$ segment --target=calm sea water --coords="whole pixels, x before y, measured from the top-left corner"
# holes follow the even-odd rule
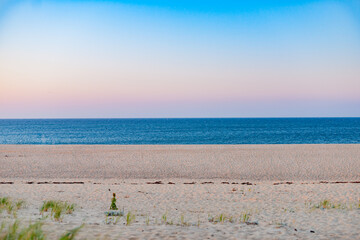
[[[0,120],[0,144],[312,144],[335,143],[360,143],[360,118],[243,118],[237,119],[226,118],[222,119],[66,119]]]

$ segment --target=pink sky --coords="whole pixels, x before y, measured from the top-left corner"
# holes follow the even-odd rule
[[[82,4],[68,2],[64,3],[55,1],[50,3],[34,4],[23,2],[10,7],[8,11],[1,14],[0,22],[0,118],[93,117],[180,117],[327,116],[360,116],[360,28],[359,19],[349,6],[340,2],[310,2],[300,6],[279,6],[267,9],[244,11],[240,9],[235,13],[215,13],[209,14],[196,10],[189,12],[165,8],[114,3],[89,2]]]

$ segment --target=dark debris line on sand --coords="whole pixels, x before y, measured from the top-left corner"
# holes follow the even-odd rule
[[[24,183],[27,184],[85,184],[85,182],[79,181],[72,181],[68,182],[62,181],[53,181],[55,182],[49,181],[42,181],[40,182],[28,181]],[[360,184],[360,181],[335,181],[331,182],[327,181],[321,181],[317,182],[309,182],[311,183],[304,182],[299,184],[349,184],[347,183],[354,184]],[[235,182],[229,183],[231,182],[221,182],[221,184],[231,184],[252,185],[257,185],[257,184],[249,182],[243,182],[239,183]],[[276,182],[272,184],[275,185],[287,185],[296,184],[293,182]],[[154,182],[146,182],[146,184],[166,184],[160,181],[156,181]],[[2,181],[0,184],[14,184],[14,182],[12,181]],[[197,182],[185,182],[182,184],[190,185],[197,184]],[[202,182],[199,184],[216,184],[213,182]],[[176,184],[173,182],[169,181],[167,184],[172,185]],[[91,184],[102,184],[104,183],[95,182]],[[120,183],[114,183],[111,185],[120,185]],[[130,183],[133,185],[138,185],[138,183]]]

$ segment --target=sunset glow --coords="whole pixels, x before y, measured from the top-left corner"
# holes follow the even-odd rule
[[[227,117],[360,116],[360,3],[356,1],[277,1],[271,4],[261,1],[226,1],[219,6],[219,1],[122,1],[4,1],[0,3],[0,118],[152,117]]]

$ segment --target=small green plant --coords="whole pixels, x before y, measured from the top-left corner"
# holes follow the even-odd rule
[[[2,197],[4,198],[0,198],[0,209],[2,209],[9,205],[11,202],[9,198],[7,197]]]
[[[189,225],[187,221],[185,221],[185,217],[184,214],[181,214],[180,219],[180,225],[183,226],[188,226]]]
[[[240,215],[240,220],[239,218],[240,223],[245,223],[249,222],[251,214],[250,216],[250,213],[246,212],[245,212]]]
[[[162,215],[161,220],[162,224],[171,225],[173,225],[173,221],[171,220],[172,221],[168,221],[167,214],[167,212],[166,212]]]
[[[15,208],[13,204],[9,204],[6,208],[8,214],[11,214],[15,209]]]
[[[328,209],[333,207],[329,200],[325,200],[321,201],[317,206],[316,204],[316,208],[319,208]]]
[[[148,227],[150,221],[149,216],[148,214],[146,217],[146,218],[145,222]]]
[[[126,216],[126,224],[127,226],[130,225],[134,220],[135,222],[135,215],[133,214],[129,211]]]
[[[60,240],[73,240],[79,231],[84,225],[83,223],[82,225],[69,231],[61,236],[59,239]]]
[[[72,214],[74,212],[75,208],[75,204],[65,204],[65,213],[68,214]]]
[[[116,205],[116,195],[117,194],[113,193],[113,197],[111,201],[110,210],[118,210],[118,209]]]
[[[226,217],[226,215],[222,213],[219,215],[214,217],[212,216],[208,218],[209,222],[218,223],[224,223],[228,217]]]
[[[41,213],[46,212],[50,209],[54,207],[55,205],[55,201],[51,200],[47,201],[44,201],[42,207],[41,205],[40,211]]]
[[[1,222],[3,223],[0,225],[0,233],[2,233],[2,232],[5,227],[5,222]]]
[[[223,223],[225,222],[226,218],[225,214],[220,214],[218,218],[218,222]]]
[[[23,206],[25,202],[22,200],[17,201],[15,202],[11,200],[11,199],[7,197],[2,197],[4,198],[0,198],[0,212],[1,214],[3,210],[6,210],[8,214],[13,214],[16,218],[16,212]]]
[[[15,209],[17,210],[23,207],[25,203],[26,202],[22,200],[18,200],[20,201],[15,202]]]
[[[75,206],[74,204],[70,204],[66,202],[51,200],[47,201],[45,201],[40,209],[40,213],[42,214],[51,210],[50,214],[54,219],[54,220],[58,221],[61,219],[61,215],[64,213],[67,214],[71,214],[75,210]]]
[[[162,216],[162,222],[163,224],[167,224],[167,212],[165,212]]]

